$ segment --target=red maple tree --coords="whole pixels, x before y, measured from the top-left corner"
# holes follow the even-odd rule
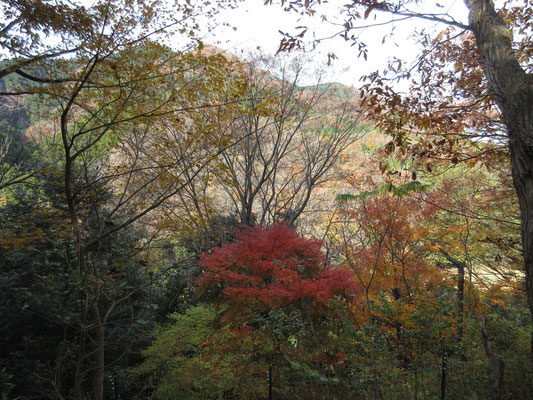
[[[214,249],[210,252],[202,254],[200,265],[204,271],[203,275],[198,281],[200,294],[212,298],[228,307],[225,318],[242,321],[252,314],[266,312],[275,309],[303,308],[310,313],[319,314],[325,311],[330,300],[337,296],[349,296],[358,289],[351,272],[331,265],[321,250],[322,241],[299,237],[295,230],[284,224],[278,223],[269,228],[260,227],[248,228],[238,233],[236,242]]]

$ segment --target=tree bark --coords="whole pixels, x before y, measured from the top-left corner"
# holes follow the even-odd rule
[[[77,357],[77,361],[75,370],[74,381],[74,386],[75,396],[76,400],[84,400],[85,396],[84,396],[82,384],[83,380],[84,367],[85,355],[85,344],[86,339],[84,330],[82,330],[79,335],[79,345]]]
[[[464,290],[465,272],[466,264],[456,259],[450,255],[447,251],[440,247],[439,249],[441,253],[452,265],[456,267],[458,272],[457,285],[457,325],[458,323],[457,332],[457,340],[458,344],[461,344],[463,338],[464,332]]]
[[[61,132],[65,156],[64,177],[65,193],[76,249],[80,277],[83,283],[87,284],[92,277],[95,282],[99,282],[95,268],[90,278],[90,272],[87,260],[86,244],[82,238],[83,226],[80,215],[79,206],[74,192],[73,183],[74,160],[79,153],[73,155],[71,151],[75,144],[69,136],[68,121],[69,114],[82,88],[92,71],[96,63],[96,58],[71,96],[61,115]],[[92,376],[93,400],[103,400],[105,341],[105,330],[99,307],[100,300],[100,283],[92,283],[92,287],[86,294],[89,303],[88,318],[92,326],[91,335],[95,345],[94,355],[90,358],[94,364]],[[80,370],[83,364],[83,360],[86,356],[85,347],[85,333],[83,332],[80,341],[80,345],[76,370],[75,388],[77,399],[83,399],[82,383],[83,371]],[[83,316],[86,310],[81,310]],[[81,345],[83,339],[83,348]]]
[[[477,41],[481,65],[495,100],[502,113],[508,132],[513,181],[519,202],[521,214],[521,231],[527,298],[533,322],[533,76],[525,72],[520,65],[512,48],[512,34],[502,17],[497,13],[491,0],[465,0],[470,10],[470,24]],[[531,349],[533,358],[533,334],[531,340]]]
[[[105,364],[104,366],[105,344],[105,333],[100,311],[96,301],[91,308],[91,321],[94,326],[93,331],[93,339],[96,347],[95,351],[94,360],[95,364],[92,378],[93,396],[94,400],[104,400],[104,372]]]
[[[493,351],[492,344],[488,338],[486,330],[486,320],[483,316],[481,331],[481,335],[487,357],[494,375],[494,388],[496,392],[496,398],[501,399],[505,398],[504,393],[504,364],[503,360],[497,357]]]

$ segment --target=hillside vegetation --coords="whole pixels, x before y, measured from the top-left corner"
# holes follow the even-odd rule
[[[68,19],[28,22],[29,33],[47,24],[59,35],[68,30],[72,42],[57,44],[59,53],[35,55],[33,45],[20,43],[20,57],[5,58],[0,66],[0,386],[2,399],[340,399],[533,399],[533,366],[531,362],[531,328],[522,248],[521,215],[512,182],[511,167],[501,141],[432,133],[421,139],[401,110],[392,110],[384,98],[369,100],[368,92],[337,83],[301,84],[306,62],[286,54],[275,57],[257,53],[245,61],[200,43],[178,52],[153,40],[142,28],[152,16],[142,2],[127,19],[130,4],[109,3],[114,11],[71,8]],[[92,31],[104,14],[107,29]],[[406,130],[394,137],[387,129],[394,125]]]

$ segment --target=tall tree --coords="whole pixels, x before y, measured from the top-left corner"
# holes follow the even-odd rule
[[[92,24],[84,25],[77,18],[78,14],[69,7],[57,10],[39,2],[29,2],[20,10],[16,7],[5,15],[12,19],[2,29],[2,46],[14,57],[6,60],[2,73],[4,77],[17,75],[23,78],[4,96],[38,93],[50,109],[50,119],[55,122],[44,143],[62,179],[64,195],[58,200],[68,216],[70,237],[74,243],[75,260],[70,264],[78,278],[81,300],[72,304],[80,316],[77,334],[77,360],[74,370],[74,391],[76,399],[85,399],[89,392],[93,399],[103,400],[105,369],[110,360],[106,360],[109,327],[113,324],[119,308],[137,294],[141,288],[113,281],[113,267],[104,256],[106,247],[118,233],[136,224],[182,189],[185,184],[230,145],[229,138],[214,133],[202,124],[213,115],[230,115],[226,99],[238,99],[242,88],[237,75],[230,72],[223,56],[204,56],[201,52],[174,51],[151,40],[164,29],[175,27],[186,36],[195,36],[194,15],[216,11],[219,5],[196,8],[186,2],[178,3],[168,15],[154,2],[107,1],[95,4],[89,11],[79,8]],[[177,141],[184,150],[177,158],[161,151],[169,141]],[[42,35],[66,35],[58,42],[39,41]],[[182,168],[184,157],[196,166],[185,172]],[[43,8],[47,13],[33,18],[31,12]],[[92,389],[88,391],[86,383],[89,374]],[[24,33],[19,41],[17,33]]]
[[[91,361],[93,373],[93,397],[100,400],[103,396],[106,338],[105,330],[116,307],[135,293],[135,288],[121,298],[110,303],[106,301],[108,287],[104,284],[107,267],[100,258],[100,250],[114,234],[133,224],[140,223],[143,218],[181,190],[185,184],[226,149],[228,140],[210,132],[196,119],[195,110],[210,107],[223,115],[216,94],[230,74],[224,67],[224,58],[168,53],[163,47],[148,42],[130,47],[113,55],[97,52],[81,70],[84,75],[74,83],[67,98],[58,97],[60,108],[58,135],[64,155],[62,160],[65,195],[64,199],[71,223],[81,283],[86,289],[85,314],[89,329],[80,331],[80,341],[94,344],[95,349],[79,358],[83,366],[86,356]],[[167,140],[179,141],[184,150],[177,159],[162,151]],[[194,169],[186,170],[181,169],[185,158],[196,165]],[[121,63],[121,73],[113,74],[115,63]],[[165,135],[171,127],[176,136]],[[99,193],[110,193],[103,200]],[[134,59],[129,58],[131,53],[137,54]],[[222,92],[224,99],[228,93]]]
[[[333,85],[319,83],[308,86],[302,85],[303,76],[307,73],[303,60],[295,58],[252,55],[252,60],[234,65],[245,78],[248,90],[232,117],[223,121],[218,118],[212,128],[231,135],[237,144],[219,156],[217,170],[207,172],[191,183],[184,192],[181,202],[190,222],[199,224],[217,214],[237,215],[241,223],[248,226],[269,224],[275,221],[284,221],[292,225],[309,208],[313,193],[327,182],[332,180],[333,167],[344,150],[364,135],[365,130],[359,119],[359,113],[355,97],[344,99]]]

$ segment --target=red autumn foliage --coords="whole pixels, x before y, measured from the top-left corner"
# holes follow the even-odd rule
[[[258,227],[246,229],[238,233],[237,242],[213,249],[211,253],[202,253],[200,265],[205,272],[198,281],[200,294],[206,296],[215,296],[217,301],[228,306],[227,318],[243,317],[254,312],[267,312],[272,309],[287,309],[293,307],[303,306],[311,312],[316,313],[324,310],[330,300],[336,296],[344,296],[353,294],[357,287],[351,273],[328,264],[326,256],[321,251],[321,241],[299,237],[295,230],[284,224],[278,223],[269,228]]]

